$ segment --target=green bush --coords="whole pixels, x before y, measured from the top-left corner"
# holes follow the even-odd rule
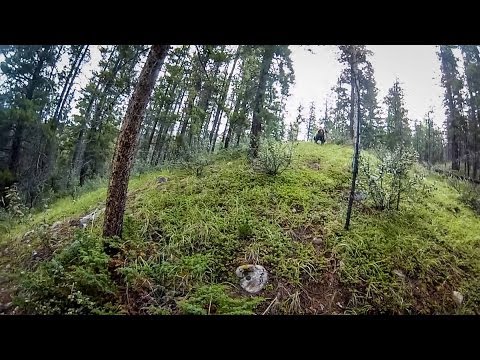
[[[2,199],[2,201],[8,213],[14,218],[22,218],[26,216],[28,211],[24,204],[24,202],[20,195],[20,193],[16,184],[14,184],[11,186],[6,188],[5,191],[6,193]]]
[[[289,168],[291,164],[295,148],[297,144],[293,142],[281,142],[270,139],[264,139],[261,143],[259,150],[258,157],[252,161],[254,170],[273,176],[277,175]]]
[[[193,151],[187,150],[177,159],[176,163],[179,167],[188,171],[194,174],[199,177],[204,175],[204,170],[206,166],[212,164],[213,160],[212,155],[204,151]]]
[[[110,304],[115,298],[116,288],[110,276],[108,269],[109,258],[104,252],[102,240],[88,233],[78,232],[73,243],[55,255],[51,260],[40,265],[34,272],[26,274],[22,280],[18,299],[18,303],[27,313],[44,314],[98,314],[116,312]]]
[[[401,197],[412,197],[419,186],[423,181],[423,176],[420,174],[409,174],[416,159],[415,152],[407,148],[402,149],[398,147],[392,151],[385,148],[377,148],[376,150],[379,161],[375,161],[367,156],[362,155],[359,162],[360,176],[359,187],[367,192],[369,198],[373,201],[375,208],[383,210],[398,208]]]
[[[448,182],[454,189],[458,191],[460,201],[467,205],[479,215],[480,215],[480,185],[474,183],[470,181],[461,179],[453,175],[448,178]]]

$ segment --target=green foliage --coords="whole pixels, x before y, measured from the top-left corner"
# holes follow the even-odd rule
[[[294,153],[296,143],[292,142],[281,142],[270,139],[264,139],[261,143],[258,156],[257,158],[253,160],[253,166],[255,170],[273,176],[278,175],[290,167]]]
[[[398,79],[397,79],[393,85],[389,90],[387,95],[384,100],[384,102],[387,106],[386,132],[385,137],[385,144],[389,150],[393,151],[398,147],[408,147],[411,143],[411,130],[408,123],[407,113],[404,102],[404,93]]]
[[[292,169],[272,178],[256,174],[251,170],[244,151],[219,151],[205,176],[199,177],[179,169],[144,174],[130,180],[123,238],[109,242],[120,250],[117,258],[110,259],[103,253],[100,221],[74,237],[61,231],[53,237],[47,225],[42,236],[54,249],[53,258],[37,262],[34,271],[17,260],[25,258],[9,255],[0,257],[2,268],[5,260],[18,271],[25,270],[30,281],[22,281],[18,301],[28,313],[57,313],[201,314],[262,313],[284,285],[290,296],[271,306],[278,313],[311,313],[313,306],[333,306],[322,310],[327,313],[450,314],[479,312],[478,279],[480,275],[479,258],[478,216],[458,200],[458,194],[445,181],[418,165],[409,169],[407,177],[416,175],[424,177],[414,193],[416,201],[404,201],[399,212],[374,211],[370,208],[355,205],[352,227],[349,232],[342,231],[346,204],[344,196],[350,185],[352,147],[327,144],[322,147],[309,143],[300,143],[290,165]],[[26,252],[28,259],[40,239],[32,239],[29,248],[21,236],[32,227],[80,217],[102,204],[106,191],[102,188],[79,196],[73,204],[70,198],[57,201],[47,211],[34,215],[31,226],[19,225],[4,237],[1,244]],[[269,273],[269,282],[258,298],[240,292],[235,269],[246,262],[264,265]],[[465,304],[457,308],[451,296],[453,290],[463,292]],[[424,185],[432,189],[427,197],[419,191]],[[373,172],[380,161],[369,156]],[[166,176],[168,181],[158,185],[158,176]]]
[[[175,161],[179,167],[186,170],[191,173],[196,175],[198,177],[203,176],[205,168],[212,163],[213,159],[212,160],[212,155],[204,151],[187,150]]]
[[[182,312],[186,314],[201,315],[213,314],[224,315],[249,315],[253,314],[256,307],[259,304],[264,300],[262,297],[255,297],[240,299],[232,297],[228,294],[226,285],[213,285],[203,286],[199,288],[186,300],[180,302],[179,305]]]
[[[24,204],[24,202],[19,192],[16,184],[13,184],[12,186],[5,188],[5,195],[1,200],[7,211],[12,217],[17,218],[22,218],[26,216],[28,211]]]
[[[94,235],[78,232],[71,244],[58,253],[49,261],[42,264],[32,273],[26,273],[22,283],[22,289],[18,301],[27,312],[38,314],[99,314],[115,311],[111,304],[115,297],[115,287],[108,270],[109,257],[104,253],[102,240]]]
[[[448,182],[454,189],[458,191],[459,195],[459,200],[468,206],[480,216],[480,185],[474,183],[470,181],[461,179],[457,176],[452,175],[448,177]]]
[[[411,198],[416,196],[415,189],[423,183],[423,177],[418,174],[409,175],[409,171],[412,167],[416,158],[416,154],[410,149],[402,149],[398,147],[393,151],[386,149],[377,150],[379,162],[370,160],[368,156],[362,155],[360,159],[360,187],[366,190],[369,198],[373,201],[375,208],[382,210],[388,210],[397,206],[402,195]]]

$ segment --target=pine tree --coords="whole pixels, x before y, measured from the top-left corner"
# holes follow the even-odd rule
[[[411,145],[411,132],[408,121],[407,114],[404,103],[404,95],[398,79],[397,79],[393,85],[389,90],[384,102],[387,107],[385,144],[390,150],[394,150],[397,147],[405,147]]]
[[[123,215],[125,207],[129,176],[137,143],[137,138],[146,108],[161,67],[169,49],[170,45],[152,45],[149,53],[140,75],[133,94],[129,102],[125,117],[122,126],[120,134],[118,138],[112,163],[112,172],[108,189],[107,195],[103,233],[103,237],[122,236]]]
[[[446,113],[447,117],[446,124],[448,144],[448,156],[452,163],[452,170],[460,170],[460,164],[462,153],[462,149],[465,144],[465,138],[467,123],[463,111],[464,101],[461,93],[463,85],[457,69],[457,61],[453,53],[451,46],[443,45],[439,48],[438,56],[441,62],[442,84],[445,89],[445,98],[444,103],[446,107]]]

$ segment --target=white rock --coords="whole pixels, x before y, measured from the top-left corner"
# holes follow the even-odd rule
[[[88,225],[89,222],[93,222],[98,215],[102,213],[105,209],[104,207],[103,209],[99,210],[100,209],[96,209],[91,213],[83,217],[79,220],[81,227],[84,228]]]
[[[323,238],[315,237],[312,239],[312,243],[317,244],[317,245],[322,244],[323,240],[321,239]]]
[[[63,221],[58,221],[54,223],[53,223],[51,227],[53,229],[54,229],[63,223],[61,222]]]
[[[23,235],[23,238],[27,237],[35,232],[35,230],[33,229],[29,231]]]
[[[236,270],[236,275],[241,278],[240,283],[241,287],[245,290],[250,293],[256,293],[263,289],[266,284],[268,280],[268,274],[266,270],[263,266],[259,265],[241,265]]]
[[[458,304],[456,305],[461,305],[463,301],[463,296],[460,292],[456,291],[453,291],[453,297],[455,301]]]

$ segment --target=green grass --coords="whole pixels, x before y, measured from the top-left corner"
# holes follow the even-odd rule
[[[458,194],[440,176],[428,173],[426,183],[436,188],[429,194],[418,194],[413,201],[400,203],[400,211],[380,212],[372,209],[369,204],[355,205],[350,230],[343,230],[349,188],[352,151],[349,147],[330,144],[322,146],[300,142],[291,168],[275,177],[254,173],[244,156],[218,155],[199,178],[189,169],[149,173],[131,179],[122,239],[109,241],[121,251],[112,259],[103,253],[101,233],[102,217],[85,230],[67,231],[53,237],[46,226],[40,231],[41,225],[80,217],[105,204],[106,187],[81,196],[74,202],[70,199],[59,200],[46,211],[35,215],[29,224],[7,226],[0,242],[0,265],[2,270],[7,263],[13,265],[7,275],[12,284],[20,285],[16,302],[27,313],[226,314],[262,313],[268,309],[269,313],[348,313],[437,314],[478,313],[480,306],[480,218],[458,200]],[[240,288],[234,269],[245,263],[263,264],[269,273],[269,283],[259,295],[247,295]],[[40,253],[48,245],[51,251],[42,261],[33,261],[31,253],[34,248]],[[460,307],[453,302],[452,290],[460,291],[465,297]],[[20,236],[32,228],[38,232],[27,245]],[[156,184],[157,176],[168,177],[167,183]],[[415,171],[427,172],[418,165]],[[9,248],[8,256],[1,251]]]

